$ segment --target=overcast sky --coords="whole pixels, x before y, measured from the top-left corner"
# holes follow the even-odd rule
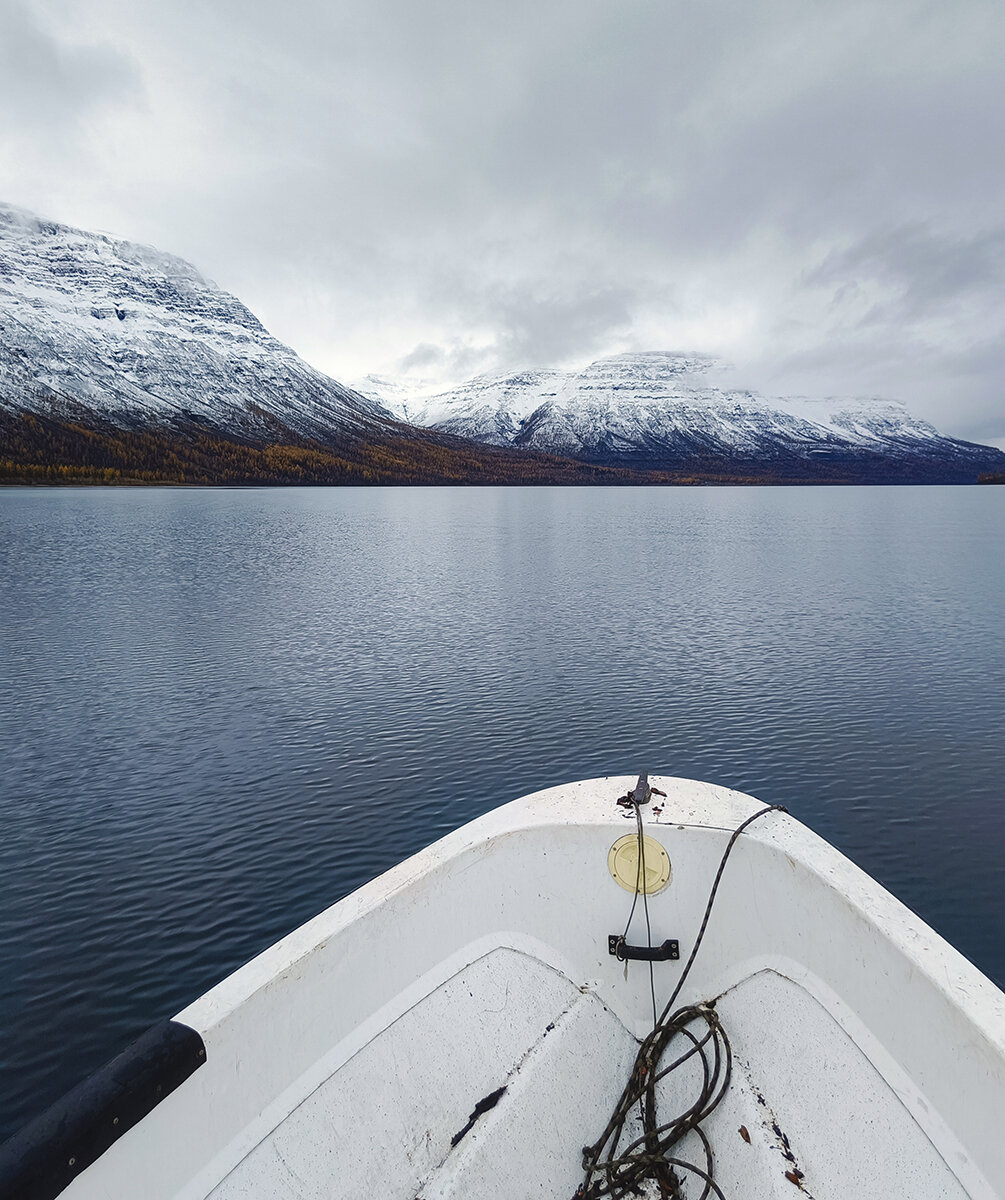
[[[1000,0],[737,0],[283,0],[0,0],[0,198],[62,221],[111,232],[180,254],[248,304],[276,335],[337,379],[403,371],[444,380],[524,365],[574,365],[629,349],[687,349],[724,354],[750,383],[769,391],[892,395],[952,434],[1005,445],[1005,4]]]

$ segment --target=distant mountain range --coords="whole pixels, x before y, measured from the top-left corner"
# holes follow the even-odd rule
[[[541,370],[475,378],[455,389],[435,394],[412,391],[400,381],[371,376],[356,385],[360,392],[415,426],[443,431],[490,445],[517,447],[611,465],[709,470],[747,475],[761,471],[792,478],[823,478],[835,474],[876,481],[969,481],[984,471],[1002,470],[1005,454],[996,449],[942,436],[931,424],[912,415],[902,404],[891,400],[764,396],[755,391],[722,385],[723,365],[708,357],[668,352],[646,352],[603,358],[578,371]]]
[[[0,479],[210,482],[544,482],[971,481],[981,472],[1005,472],[1005,453],[948,438],[890,401],[775,400],[717,385],[713,360],[663,352],[602,359],[580,372],[535,371],[475,380],[437,396],[415,396],[407,386],[371,377],[353,390],[310,366],[270,334],[240,301],[212,284],[187,262],[154,249],[54,223],[0,204]]]

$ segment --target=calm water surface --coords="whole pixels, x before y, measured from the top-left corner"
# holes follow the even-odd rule
[[[784,805],[890,888],[998,982],[1005,982],[1003,699],[1005,695],[1005,488],[866,489],[2,490],[0,499],[0,1136],[18,1126],[158,1018],[172,1014],[254,953],[364,881],[467,819],[530,790],[573,779],[645,769],[714,780]]]

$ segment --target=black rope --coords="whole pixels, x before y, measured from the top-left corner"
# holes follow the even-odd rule
[[[721,1100],[730,1082],[732,1058],[730,1044],[711,1001],[671,1010],[686,981],[703,940],[725,866],[736,841],[751,823],[771,811],[787,811],[780,806],[766,806],[742,822],[732,833],[720,861],[692,951],[668,1001],[649,1035],[642,1041],[629,1080],[600,1139],[583,1150],[584,1179],[573,1200],[596,1200],[640,1195],[643,1182],[655,1181],[662,1200],[684,1200],[683,1179],[691,1175],[703,1186],[695,1200],[726,1200],[714,1180],[714,1159],[710,1142],[700,1126]],[[657,1115],[657,1085],[674,1071],[695,1058],[701,1066],[701,1081],[696,1098],[682,1114],[662,1124]],[[703,1165],[687,1160],[672,1152],[687,1135],[694,1133],[700,1143]],[[640,865],[629,923],[635,910],[640,881],[648,918],[643,870],[641,813],[635,804],[640,842]],[[642,1133],[619,1150],[627,1122],[637,1105]],[[668,1066],[661,1066],[662,1057],[675,1041],[684,1048]]]

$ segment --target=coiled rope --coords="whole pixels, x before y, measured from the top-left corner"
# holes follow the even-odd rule
[[[643,1184],[652,1180],[662,1200],[684,1200],[683,1178],[694,1177],[703,1187],[694,1200],[726,1200],[714,1180],[714,1158],[710,1142],[700,1125],[720,1102],[730,1083],[732,1058],[730,1045],[711,1000],[672,1011],[701,946],[726,863],[738,838],[752,823],[769,812],[787,810],[773,804],[757,811],[734,830],[723,854],[711,888],[700,929],[678,982],[661,1013],[657,1017],[651,962],[650,985],[653,997],[654,1028],[641,1043],[630,1077],[607,1126],[597,1143],[583,1148],[584,1179],[573,1200],[595,1200],[644,1195]],[[657,1086],[671,1074],[696,1057],[703,1075],[696,1099],[683,1113],[669,1121],[661,1121],[657,1111]],[[638,802],[633,799],[639,839],[639,866],[629,925],[641,890],[649,935],[648,907],[646,902],[643,826]],[[701,1162],[691,1162],[674,1152],[683,1139],[693,1132],[702,1149]],[[626,1125],[637,1105],[643,1133],[620,1149]],[[668,1066],[660,1066],[664,1055],[675,1042],[681,1050]]]

